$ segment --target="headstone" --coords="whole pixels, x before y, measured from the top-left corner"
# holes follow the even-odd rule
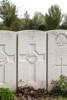
[[[10,88],[11,90],[15,90],[16,88],[16,59],[15,61],[16,55],[16,34],[14,32],[8,31],[0,31],[0,89],[1,87],[4,88]]]
[[[61,30],[55,30],[53,31],[48,31],[48,85],[50,89],[51,87],[51,81],[54,80],[58,80],[61,75],[66,76],[67,76],[67,31]]]
[[[57,30],[49,31],[45,32],[36,30],[26,30],[24,31],[15,32],[9,31],[0,31],[0,87],[5,88],[10,88],[11,90],[15,90],[16,88],[16,81],[18,78],[19,86],[24,85],[32,86],[37,89],[38,88],[46,88],[47,85],[49,90],[51,88],[51,84],[52,80],[58,80],[61,75],[66,76],[67,78],[67,31],[63,30]],[[18,42],[17,40],[16,42],[17,38],[16,34],[18,34]],[[18,73],[17,70],[17,66],[18,68]]]
[[[18,69],[18,77],[19,84],[20,86],[20,81],[21,79],[23,83],[23,80],[25,84],[33,86],[35,88],[44,88],[46,83],[46,33],[41,31],[35,31],[29,30],[31,31],[22,31],[18,33],[18,53],[19,61],[18,66],[19,64]]]

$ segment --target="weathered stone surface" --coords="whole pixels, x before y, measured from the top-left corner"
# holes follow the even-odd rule
[[[14,32],[8,31],[0,31],[0,87],[10,88],[11,90],[15,90],[16,88],[16,58],[15,60],[16,56],[16,34]]]
[[[19,85],[27,85],[25,84],[35,87],[36,89],[38,88],[42,88],[46,87],[46,78],[49,78],[48,79],[48,86],[50,89],[51,85],[51,81],[54,80],[58,80],[61,74],[62,75],[67,76],[67,31],[65,30],[56,30],[44,32],[35,30],[28,30],[24,31],[15,32],[9,31],[0,31],[0,87],[10,88],[12,90],[16,89],[16,74],[17,76],[16,69],[16,63],[17,65],[16,59],[17,55],[16,51],[16,47],[18,50],[18,77]],[[48,65],[48,72],[46,69],[46,54],[47,48],[46,50],[47,45],[46,40],[47,32],[48,34],[48,56],[47,63],[48,61],[47,67]],[[16,46],[16,34],[18,34],[18,48]],[[48,76],[46,77],[46,73],[47,73]]]
[[[52,31],[48,31],[48,84],[50,89],[50,84],[52,80],[58,80],[61,75],[67,76],[67,31],[61,30],[56,30]]]
[[[41,31],[35,31],[29,30],[31,31],[26,30],[28,31],[24,31],[18,32],[18,45],[19,43],[18,47],[19,49],[18,53],[19,51],[18,55],[19,57],[19,61],[18,72],[19,72],[18,76],[19,80],[23,80],[26,84],[34,86],[36,88],[44,88],[46,83],[46,33]]]

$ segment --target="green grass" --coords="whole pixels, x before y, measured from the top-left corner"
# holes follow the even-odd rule
[[[54,98],[48,97],[46,98],[40,98],[36,99],[32,98],[28,99],[28,100],[67,100],[67,98],[61,98],[63,97]],[[13,100],[27,100],[27,99],[23,98],[25,99],[20,99],[16,98]]]
[[[67,100],[67,98],[63,98],[59,97],[61,98],[49,98],[43,99],[45,98],[34,99],[35,100]]]
[[[53,98],[49,99],[51,98],[47,99],[44,100],[67,100],[67,98],[57,98],[51,99]]]

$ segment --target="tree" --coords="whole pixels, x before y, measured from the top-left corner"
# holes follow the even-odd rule
[[[67,29],[67,14],[65,15],[64,15],[62,24],[61,24],[60,28],[63,29]]]
[[[43,14],[39,12],[35,12],[33,19],[32,18],[33,24],[33,29],[39,29],[40,24],[41,25],[44,25],[45,23],[45,18]]]
[[[10,30],[15,31],[20,31],[22,29],[21,25],[22,27],[21,19],[17,18],[16,18],[12,24],[11,23]]]
[[[61,11],[58,5],[53,5],[55,6],[51,6],[48,10],[48,13],[46,13],[45,18],[45,23],[48,29],[58,29],[60,25],[61,19],[62,21],[62,16]]]
[[[24,16],[23,23],[24,29],[29,29],[30,27],[29,26],[30,22],[30,18],[28,17],[30,17],[27,11],[24,13]]]
[[[16,12],[16,6],[8,1],[9,0],[3,0],[2,2],[1,0],[0,11],[0,18],[2,18],[4,23],[7,27],[10,27],[11,25],[17,17]]]

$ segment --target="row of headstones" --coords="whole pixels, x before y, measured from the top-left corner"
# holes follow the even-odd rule
[[[56,30],[44,32],[40,31],[32,30],[27,30],[25,31],[14,32],[10,31],[0,31],[0,87],[9,88],[12,90],[16,90],[16,86],[17,87],[21,85],[25,85],[32,86],[37,89],[38,88],[50,88],[51,86],[51,81],[59,79],[60,75],[62,75],[67,76],[67,42],[67,31],[60,30]]]

